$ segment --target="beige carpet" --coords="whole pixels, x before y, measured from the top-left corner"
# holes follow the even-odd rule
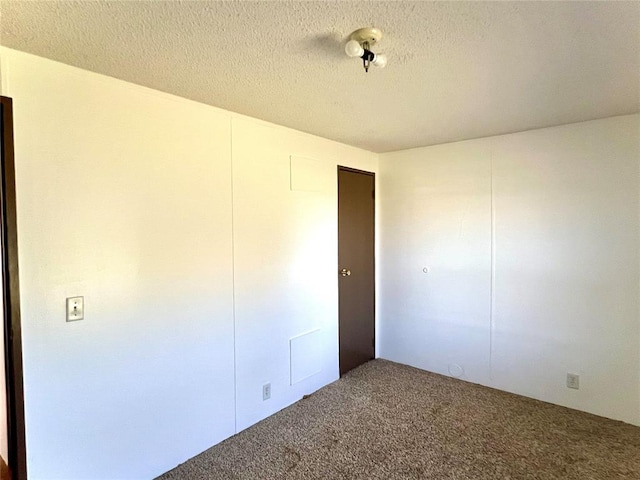
[[[472,384],[382,360],[375,360],[357,369],[305,399],[212,448],[160,477],[164,480],[183,479],[440,479],[640,479],[640,428],[588,414]]]

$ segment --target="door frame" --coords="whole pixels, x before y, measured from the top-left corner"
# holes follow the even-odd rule
[[[378,353],[377,342],[378,338],[377,309],[377,295],[376,297],[377,275],[376,255],[377,247],[377,212],[376,191],[376,172],[368,171],[345,166],[338,164],[337,167],[337,181],[339,181],[340,171],[350,172],[369,176],[373,178],[373,183],[374,219],[374,239],[373,266],[374,279],[373,292],[372,291],[374,305],[373,312],[373,349],[374,359],[377,358]],[[342,370],[339,364],[339,376],[342,377]],[[341,267],[338,261],[337,270]],[[340,326],[340,318],[338,318],[338,323]],[[338,193],[339,191],[339,183],[338,184]]]
[[[1,266],[3,282],[4,318],[4,333],[5,343],[4,348],[7,392],[8,464],[12,480],[27,480],[23,376],[23,373],[18,256],[17,225],[13,124],[13,103],[11,98],[0,96],[2,119],[2,128],[0,143],[1,152],[0,159],[0,226]]]

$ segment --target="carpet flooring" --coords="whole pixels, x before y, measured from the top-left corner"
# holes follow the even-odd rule
[[[430,373],[384,360],[374,360],[348,373],[345,377],[210,449],[161,476],[161,480],[194,479],[220,480],[259,479],[385,479],[574,479],[579,480],[640,479],[640,428],[627,424]]]

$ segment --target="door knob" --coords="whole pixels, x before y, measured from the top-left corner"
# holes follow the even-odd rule
[[[349,276],[351,275],[351,271],[348,269],[344,268],[339,271],[340,275],[344,277]]]

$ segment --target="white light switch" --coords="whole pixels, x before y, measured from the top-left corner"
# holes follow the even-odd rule
[[[84,318],[84,298],[81,296],[77,297],[71,297],[66,299],[66,322],[81,320]]]

